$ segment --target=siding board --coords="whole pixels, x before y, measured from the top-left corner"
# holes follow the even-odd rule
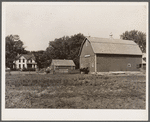
[[[98,55],[97,56],[97,72],[101,72],[116,71],[139,71],[138,67],[137,69],[137,64],[140,64],[142,60],[141,56],[137,56],[125,55],[106,55],[100,54]],[[131,67],[128,67],[128,64],[131,64]]]
[[[87,39],[83,46],[80,57],[80,68],[83,68],[88,67],[90,71],[91,72],[95,72],[95,55],[91,46],[91,45]],[[85,55],[91,55],[89,57],[85,57]]]

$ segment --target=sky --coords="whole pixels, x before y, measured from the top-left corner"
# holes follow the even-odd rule
[[[109,38],[109,34],[112,32],[114,39],[119,39],[121,34],[126,31],[137,30],[146,33],[148,23],[147,18],[148,13],[147,10],[147,3],[140,3],[142,2],[136,3],[105,3],[97,2],[99,3],[94,2],[90,3],[89,2],[85,3],[82,2],[78,3],[72,2],[64,3],[66,2],[61,3],[57,2],[56,3],[48,2],[41,3],[31,2],[25,3],[27,2],[18,2],[20,3],[12,2],[3,2],[2,7],[2,12],[4,21],[3,22],[5,30],[5,36],[11,35],[19,35],[21,41],[23,41],[25,49],[31,51],[45,50],[49,46],[49,41],[53,41],[56,38],[60,38],[64,36],[69,36],[74,35],[80,33],[84,34],[86,36],[106,38]]]

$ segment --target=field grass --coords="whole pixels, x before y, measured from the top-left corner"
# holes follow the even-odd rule
[[[100,76],[80,74],[61,74],[57,75],[47,74],[42,75],[34,74],[29,74],[21,75],[6,75],[6,79],[5,108],[42,108],[73,109],[145,109],[146,101],[146,77],[143,75],[123,75],[117,76],[113,75],[109,76],[108,75]]]

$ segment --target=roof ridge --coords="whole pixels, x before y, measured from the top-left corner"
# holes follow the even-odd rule
[[[91,38],[104,39],[109,39],[111,38],[106,38],[96,37],[92,37],[84,36],[87,38]],[[111,40],[123,40],[124,42],[124,40],[125,39],[114,39],[114,38]],[[125,40],[125,41],[134,41],[132,40]]]
[[[118,44],[131,45],[136,45],[136,43],[134,44],[120,43],[116,43],[110,42],[101,42],[89,41],[92,43],[107,43],[114,44]]]

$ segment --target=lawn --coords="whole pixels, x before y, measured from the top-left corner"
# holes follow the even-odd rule
[[[75,74],[54,74],[56,75],[48,74],[18,74],[10,75],[6,74],[6,79],[5,108],[41,108],[72,109],[146,109],[146,79],[145,75],[136,75],[132,74],[128,75],[101,75],[97,76],[95,75]]]

